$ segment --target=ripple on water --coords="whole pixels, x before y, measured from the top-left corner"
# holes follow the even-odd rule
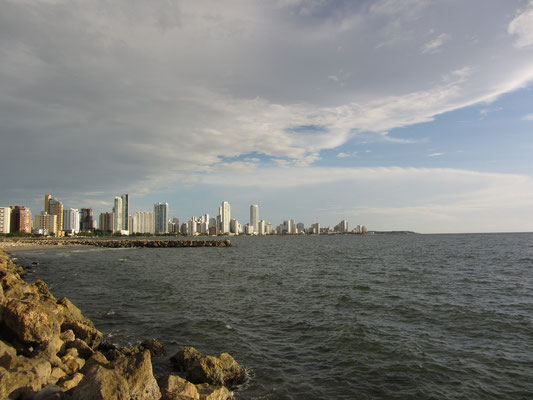
[[[243,399],[487,399],[524,399],[533,397],[533,353],[533,234],[505,234],[501,235],[421,235],[234,238],[235,246],[229,249],[76,249],[16,253],[25,266],[39,260],[30,279],[45,279],[57,297],[68,296],[115,343],[123,346],[152,336],[166,343],[170,355],[182,345],[194,345],[202,352],[214,354],[228,351],[249,370],[250,378],[236,393]],[[156,373],[170,372],[168,360],[153,360]]]

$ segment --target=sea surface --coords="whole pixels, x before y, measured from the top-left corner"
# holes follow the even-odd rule
[[[27,280],[45,280],[56,297],[68,296],[103,331],[107,339],[118,345],[135,344],[152,336],[164,343],[170,356],[182,346],[191,345],[206,354],[230,353],[248,369],[248,381],[234,392],[241,399],[533,399],[533,234],[389,235],[366,235],[255,237],[232,238],[233,248],[106,249],[90,248],[20,251],[13,253],[26,267],[36,262]],[[171,372],[168,358],[154,359],[155,374]]]

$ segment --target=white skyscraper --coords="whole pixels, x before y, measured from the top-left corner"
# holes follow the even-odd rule
[[[113,216],[113,223],[114,231],[118,231],[122,230],[123,224],[122,220],[123,216],[122,205],[122,197],[115,197],[114,199]]]
[[[10,220],[11,212],[11,207],[0,207],[0,233],[10,233],[10,224],[11,218]]]
[[[253,229],[253,233],[257,234],[259,233],[259,229],[258,225],[259,221],[259,206],[257,205],[251,205],[250,208],[250,225]]]
[[[154,212],[144,211],[137,211],[135,215],[135,226],[132,230],[133,233],[146,233],[151,234],[155,233],[154,218],[155,220]]]
[[[230,233],[230,222],[231,218],[230,207],[229,203],[226,201],[224,201],[221,206],[221,232],[224,234]]]
[[[71,209],[63,209],[63,230],[69,233],[75,234],[79,233],[80,219],[79,209],[69,208]]]
[[[169,208],[168,203],[158,203],[154,205],[155,232],[157,234],[163,234],[168,233],[168,214]]]
[[[113,209],[114,217],[114,231],[128,231],[128,224],[129,202],[129,195],[127,194],[122,195],[122,196],[114,198],[114,205]]]

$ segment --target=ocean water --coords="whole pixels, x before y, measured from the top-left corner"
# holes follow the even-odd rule
[[[191,345],[208,354],[231,353],[249,372],[248,382],[235,391],[237,398],[245,399],[533,399],[533,234],[469,234],[465,235],[367,235],[284,237],[232,237],[232,248],[120,249],[66,249],[19,251],[14,254],[23,265],[39,264],[33,267],[28,280],[43,279],[57,297],[67,296],[89,316],[109,340],[119,345],[134,344],[152,336],[164,343],[170,356],[182,346]],[[171,372],[167,357],[153,360],[156,375]]]

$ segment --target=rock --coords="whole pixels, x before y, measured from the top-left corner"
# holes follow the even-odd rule
[[[200,400],[226,400],[232,397],[231,393],[226,387],[222,386],[213,386],[205,383],[203,384],[196,385],[196,387],[200,397]]]
[[[202,358],[202,354],[197,350],[194,347],[186,346],[181,349],[173,356],[171,358],[171,362],[173,362],[176,368],[180,371],[188,371],[194,362]]]
[[[94,323],[89,319],[84,316],[79,308],[74,305],[68,298],[62,298],[56,302],[63,309],[63,313],[65,317],[65,323],[72,323],[77,322],[83,324],[92,328],[94,328]],[[73,329],[74,333],[77,332]],[[66,328],[62,330],[67,330]]]
[[[79,358],[78,350],[71,348],[67,350],[65,355],[61,359],[63,366],[62,366],[67,375],[71,375],[77,372],[84,366],[85,362],[84,358]]]
[[[158,385],[153,375],[150,351],[146,350],[144,352],[133,355],[134,356],[123,357],[117,360],[114,364],[115,371],[125,379],[128,384],[130,398],[133,400],[148,400],[159,399],[161,395]]]
[[[68,377],[68,379],[64,379],[59,382],[58,385],[61,390],[65,392],[75,387],[80,383],[84,376],[84,375],[78,372],[73,375]]]
[[[67,376],[66,372],[62,369],[59,367],[53,367],[48,381],[47,383],[50,385],[54,385],[59,381]]]
[[[95,353],[93,349],[86,344],[85,342],[80,339],[75,339],[75,340],[67,342],[66,344],[66,348],[72,348],[76,349],[78,353],[82,358],[87,359],[88,359]]]
[[[58,400],[63,399],[65,398],[65,394],[57,387],[53,386],[48,386],[42,389],[32,397],[32,400]]]
[[[4,342],[0,340],[0,366],[8,370],[16,365],[17,359],[16,349],[12,347]]]
[[[94,365],[100,365],[105,367],[109,367],[109,362],[107,358],[101,352],[97,351],[87,360],[85,364],[80,371],[81,373],[86,374],[89,368],[90,368]]]
[[[76,387],[71,390],[71,400],[130,400],[128,385],[127,381],[113,369],[106,368],[100,365],[93,365],[87,372]]]
[[[8,371],[0,368],[0,398],[4,399],[24,397],[39,391],[43,386],[47,384],[51,374],[51,364],[45,360],[40,358],[36,359],[30,359],[19,356],[16,365]]]
[[[66,342],[74,341],[76,339],[73,331],[69,329],[65,331],[60,334],[60,339]]]
[[[200,398],[198,391],[195,385],[182,378],[178,376],[169,375],[159,379],[158,382],[161,392],[162,396],[162,400],[175,400],[190,399],[199,400]]]
[[[232,387],[243,382],[245,379],[245,369],[237,363],[232,356],[227,353],[222,353],[218,358],[213,356],[205,356],[200,359],[195,361],[187,371],[187,379],[194,383],[208,383],[214,385],[222,385],[228,387]]]
[[[39,343],[48,342],[55,337],[59,337],[61,323],[62,321],[56,312],[42,303],[38,303],[30,301],[23,301],[15,299],[8,299],[3,311],[3,321],[8,328],[15,333],[20,340],[25,343]]]
[[[92,349],[96,349],[100,344],[103,340],[103,334],[92,326],[91,325],[87,325],[81,322],[75,321],[65,321],[61,327],[62,331],[72,330],[76,337],[86,342]]]
[[[49,301],[55,303],[58,301],[56,299],[49,290],[46,284],[46,283],[41,280],[37,280],[34,284],[35,287],[37,292],[42,300]]]
[[[152,357],[154,357],[161,356],[166,354],[166,350],[164,345],[155,339],[152,339],[154,338],[143,341],[140,346],[142,347],[142,348],[150,351]]]

